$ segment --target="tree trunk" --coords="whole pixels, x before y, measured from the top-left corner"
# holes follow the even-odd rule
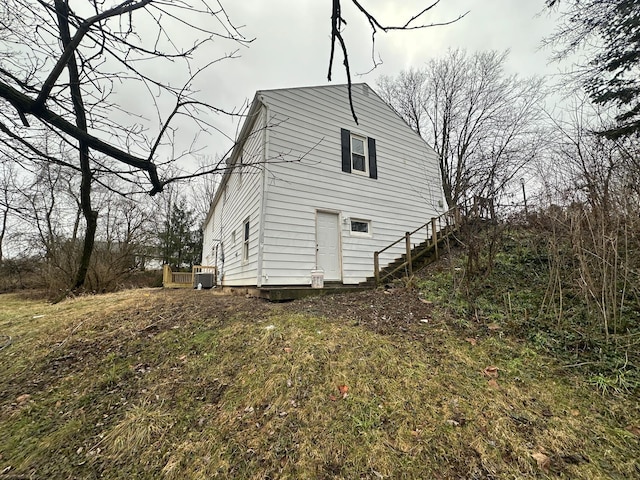
[[[83,248],[75,280],[72,289],[77,291],[84,285],[89,267],[95,241],[95,235],[97,227],[98,211],[92,211],[90,191],[91,193],[92,174],[89,167],[88,151],[84,162],[81,160],[82,166],[81,200],[82,212],[86,222],[86,229],[83,244]],[[81,159],[86,156],[81,152]]]
[[[5,235],[7,228],[7,223],[9,211],[8,208],[3,212],[2,226],[0,230],[0,264],[2,263],[3,259],[3,243]]]
[[[91,199],[91,187],[93,176],[91,169],[88,143],[83,140],[79,140],[79,157],[82,175],[80,201],[82,212],[86,222],[86,229],[81,257],[72,290],[79,290],[85,283],[93,250],[97,225],[98,212],[92,210]],[[71,92],[76,120],[76,126],[85,133],[87,132],[86,112],[80,87],[80,78],[74,52],[69,58],[67,65],[70,80],[69,87]],[[60,36],[64,48],[67,48],[71,41],[68,16],[69,10],[66,0],[55,0],[56,11],[59,25]]]

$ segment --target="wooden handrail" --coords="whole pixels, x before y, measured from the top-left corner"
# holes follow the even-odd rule
[[[411,232],[407,232],[405,236],[401,237],[397,240],[389,245],[383,249],[375,253],[381,254],[390,248],[391,248],[404,240],[405,240],[406,236],[407,235],[411,236],[413,235],[423,228],[424,228],[431,223],[427,221],[427,223],[419,227]]]
[[[412,258],[411,237],[425,227],[427,236],[431,230],[431,242],[430,246],[433,246],[436,259],[439,255],[438,248],[438,244],[444,237],[445,228],[448,234],[458,229],[465,217],[471,216],[481,218],[488,218],[493,220],[495,215],[493,199],[489,198],[483,198],[474,196],[470,208],[468,200],[456,206],[436,217],[431,218],[429,221],[395,241],[379,251],[374,252],[374,277],[377,285],[381,281],[380,254],[397,245],[404,240],[406,246],[405,261],[391,272],[387,272],[386,277],[406,267],[410,276],[412,273]]]
[[[443,223],[445,228],[450,227],[455,230],[459,225],[462,217],[459,207],[456,206],[440,215],[432,218],[424,224],[410,232],[406,232],[404,236],[395,241],[379,251],[374,252],[374,276],[377,285],[381,281],[380,272],[380,255],[386,251],[404,240],[406,249],[405,260],[394,272],[407,266],[408,274],[412,276],[412,256],[411,237],[424,228],[428,236],[431,229],[431,245],[435,247],[436,258],[438,254],[438,242],[442,239]],[[440,232],[440,238],[437,236]]]

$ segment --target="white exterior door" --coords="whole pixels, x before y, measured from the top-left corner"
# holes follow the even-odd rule
[[[324,277],[325,281],[342,281],[341,269],[340,248],[340,234],[339,215],[334,213],[324,212],[318,211],[316,218],[316,240],[317,246],[316,257],[317,267],[324,270]]]

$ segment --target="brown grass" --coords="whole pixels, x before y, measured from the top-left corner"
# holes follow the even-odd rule
[[[245,478],[249,479],[388,478],[633,478],[640,475],[640,445],[632,427],[640,425],[640,407],[635,396],[602,396],[582,377],[569,375],[554,360],[496,330],[470,343],[448,319],[434,310],[427,320],[415,293],[401,292],[397,296],[376,292],[275,306],[255,299],[216,297],[209,292],[138,290],[96,297],[83,297],[53,305],[9,295],[0,295],[0,333],[12,339],[0,352],[0,421],[0,473],[31,478]],[[394,317],[404,322],[403,330],[391,331],[390,324],[365,325],[365,319]]]

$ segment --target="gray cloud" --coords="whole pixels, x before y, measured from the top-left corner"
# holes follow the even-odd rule
[[[242,32],[255,40],[248,49],[241,49],[242,58],[219,64],[207,76],[212,102],[229,107],[240,104],[257,90],[263,89],[326,84],[330,41],[329,33],[330,2],[314,0],[274,0],[267,2],[255,0],[238,2],[226,6],[228,13],[237,25],[244,25]],[[378,33],[376,51],[384,63],[368,74],[354,77],[354,81],[365,81],[373,85],[381,74],[394,75],[404,68],[421,66],[428,59],[439,55],[449,48],[465,48],[471,51],[491,49],[503,50],[510,49],[511,53],[508,67],[511,72],[526,76],[551,74],[557,68],[547,64],[548,52],[538,50],[541,40],[553,30],[554,19],[545,12],[538,16],[544,6],[543,1],[499,0],[481,1],[475,0],[444,0],[425,20],[429,22],[448,20],[469,10],[467,17],[452,25],[407,32]],[[345,30],[353,72],[360,73],[371,70],[371,34],[366,20],[352,7],[345,7],[344,14],[349,22]],[[384,23],[401,22],[420,9],[425,3],[417,1],[393,1],[373,0],[365,3]],[[342,65],[342,56],[338,54],[335,61],[333,83],[344,83],[346,79]],[[213,152],[224,149],[214,143],[209,146]],[[230,131],[235,130],[227,119],[220,119],[229,123]]]

